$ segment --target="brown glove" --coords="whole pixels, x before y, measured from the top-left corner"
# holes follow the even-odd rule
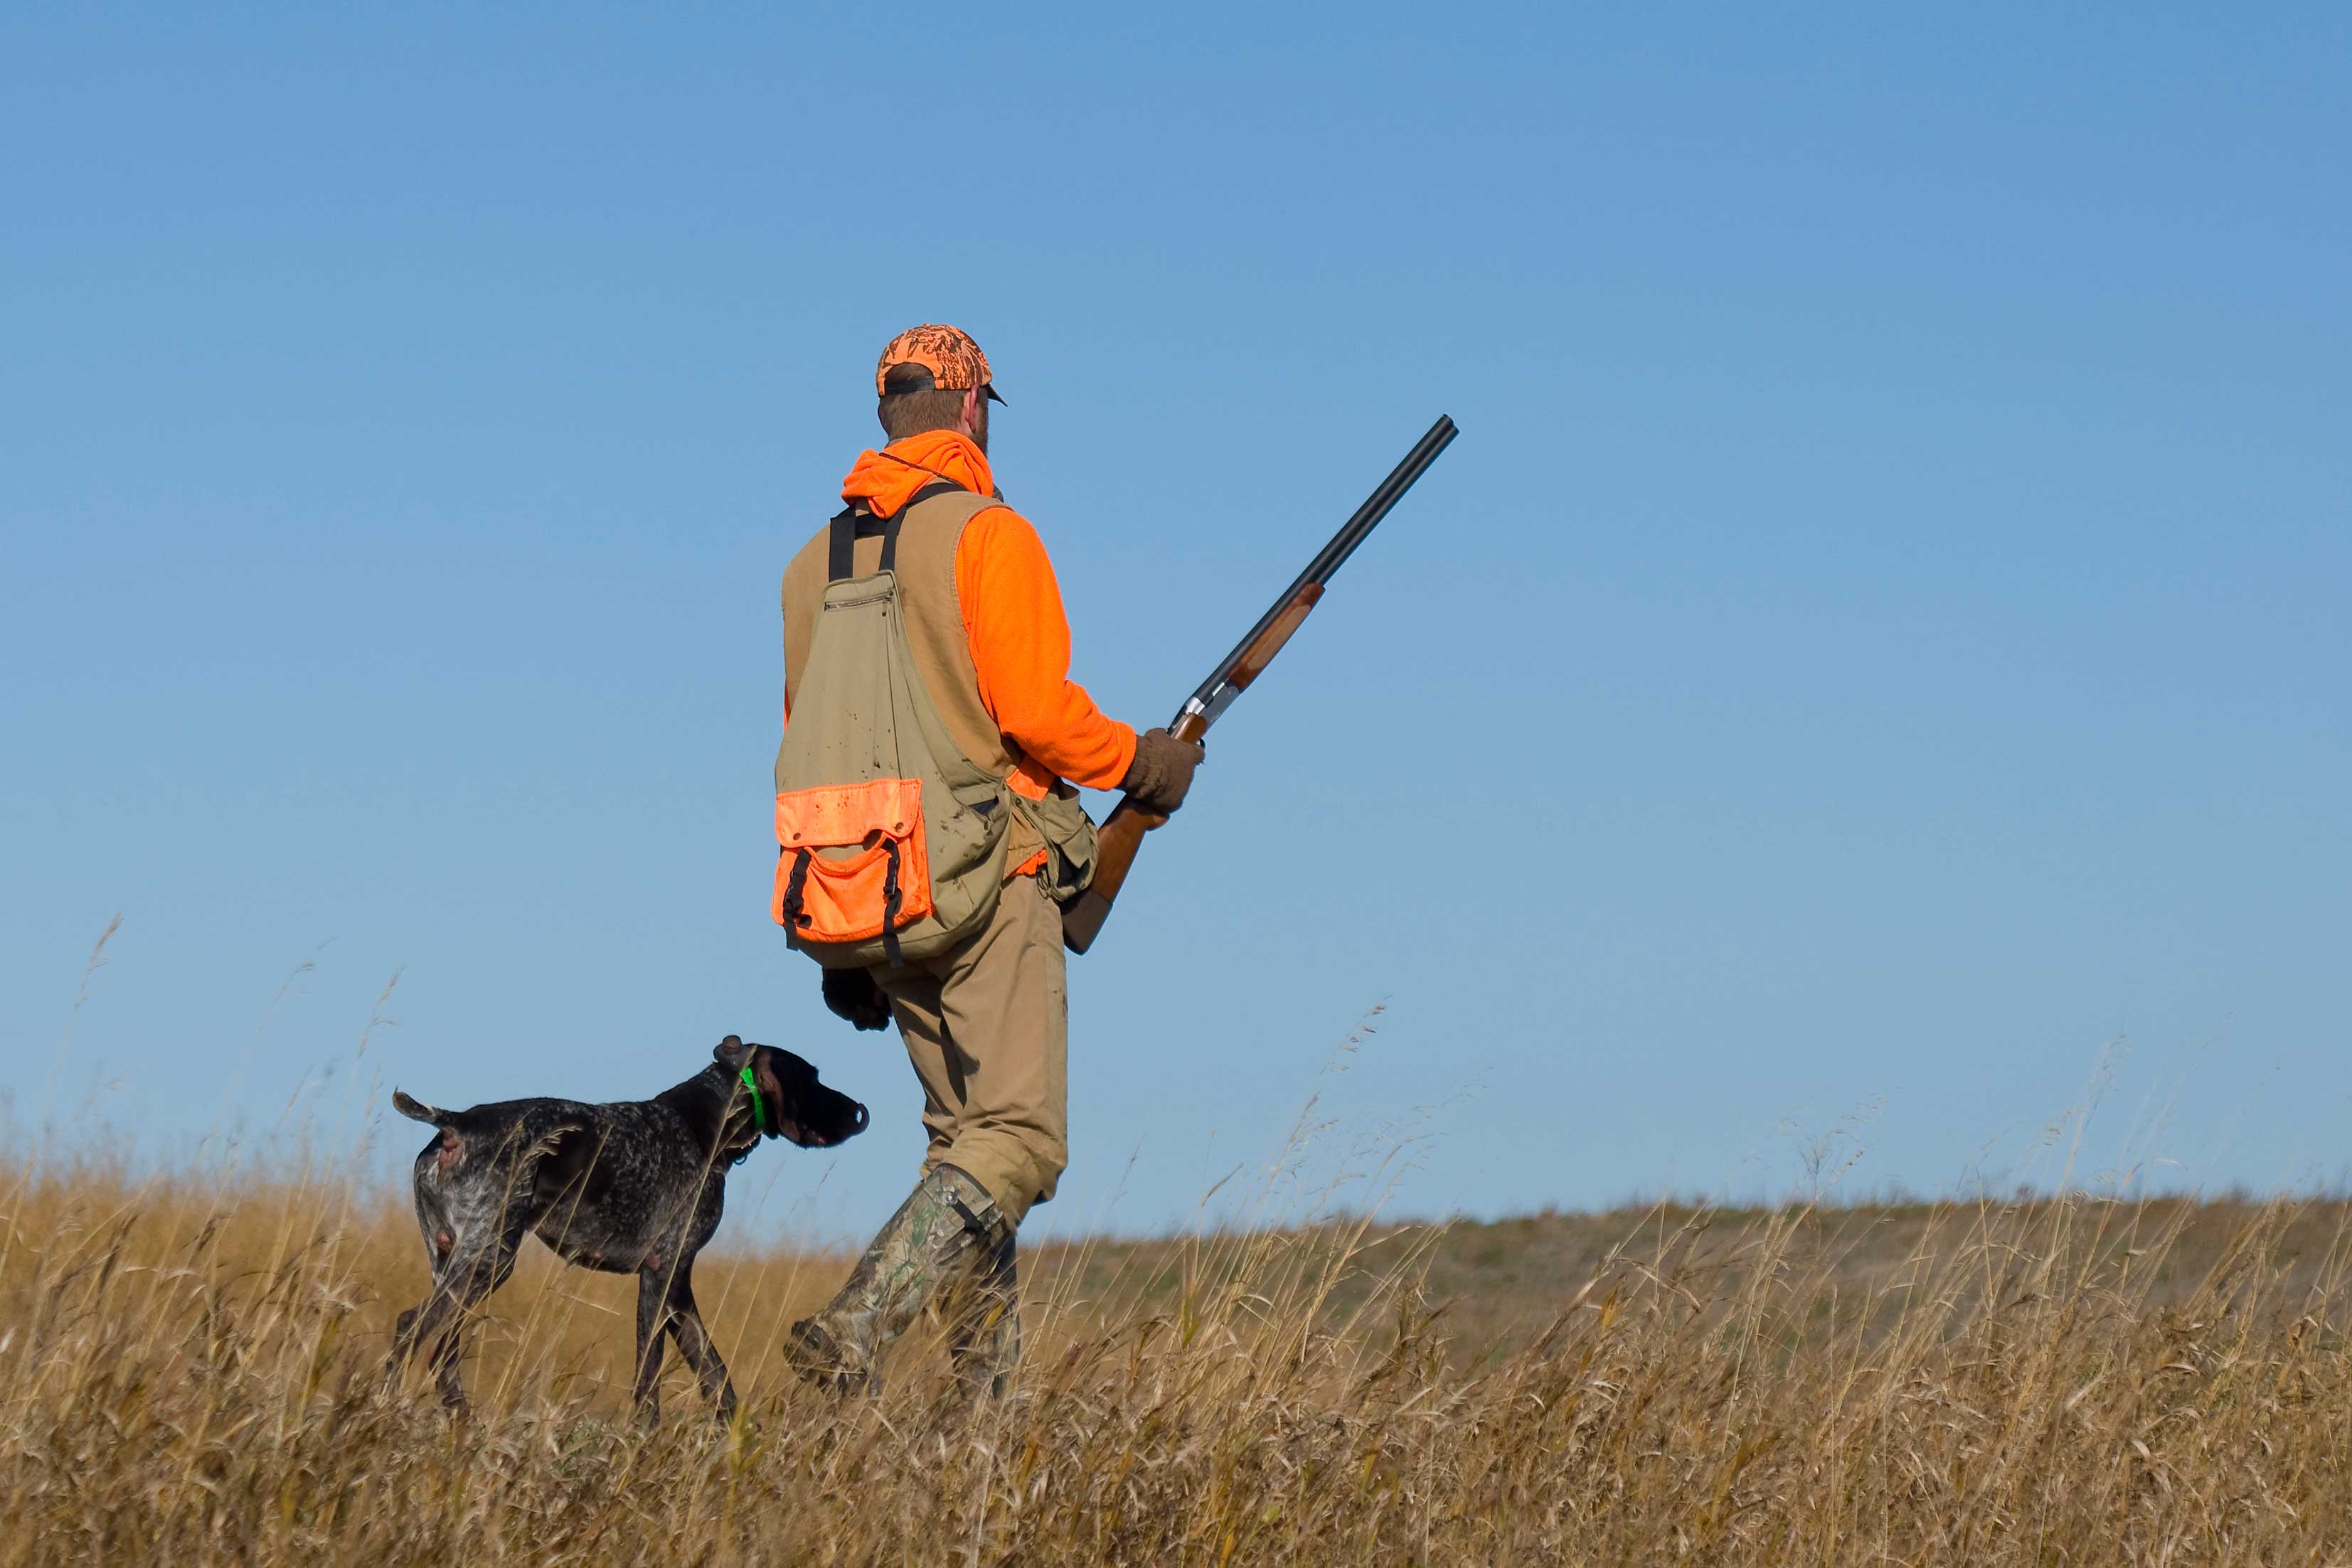
[[[1134,797],[1139,806],[1164,816],[1177,811],[1188,793],[1195,771],[1204,758],[1204,747],[1175,739],[1165,727],[1138,733],[1134,758],[1121,782],[1122,790]]]
[[[860,1030],[881,1030],[889,1025],[892,1017],[887,998],[869,971],[862,968],[828,968],[823,971],[823,997],[829,1009]]]

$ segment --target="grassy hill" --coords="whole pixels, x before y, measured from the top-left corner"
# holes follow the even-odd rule
[[[1457,1365],[1488,1364],[1524,1344],[1595,1281],[1637,1278],[1720,1300],[1756,1282],[1744,1277],[1761,1270],[1813,1295],[1813,1322],[1847,1327],[1865,1310],[1875,1332],[1892,1329],[1918,1297],[1918,1284],[1969,1251],[1987,1265],[1979,1279],[1961,1282],[1961,1308],[1976,1312],[2004,1283],[2021,1290],[2021,1263],[2050,1264],[2066,1280],[2126,1291],[2145,1308],[2189,1301],[2223,1269],[2260,1266],[2281,1294],[2320,1292],[2341,1266],[2352,1205],[2337,1198],[2281,1206],[2236,1196],[2220,1200],[2025,1199],[1980,1206],[1927,1203],[1768,1209],[1696,1208],[1675,1203],[1596,1213],[1546,1213],[1485,1223],[1322,1228],[1283,1233],[1280,1246],[1295,1259],[1352,1247],[1321,1310],[1340,1321],[1400,1270],[1412,1275],[1415,1295],[1442,1314],[1442,1336]],[[1032,1266],[1064,1306],[1098,1304],[1102,1317],[1171,1310],[1188,1277],[1212,1258],[1268,1239],[1225,1236],[1210,1239],[1085,1243],[1045,1249]]]
[[[707,1256],[697,1288],[745,1400],[742,1419],[721,1431],[674,1371],[660,1421],[643,1428],[626,1416],[629,1283],[559,1269],[537,1249],[478,1323],[467,1369],[478,1409],[453,1421],[415,1385],[386,1391],[378,1374],[392,1318],[425,1284],[414,1223],[396,1203],[340,1184],[196,1175],[137,1186],[103,1173],[17,1169],[0,1181],[0,1560],[209,1563],[1565,1562],[1851,1563],[2337,1562],[2352,1548],[2352,1362],[2345,1346],[2347,1204],[2089,1200],[1743,1211],[1647,1210],[1436,1227],[1334,1221],[1301,1230],[1045,1246],[1027,1254],[1029,1361],[1015,1397],[972,1409],[958,1399],[928,1344],[901,1356],[882,1398],[842,1404],[797,1385],[774,1354],[780,1327],[828,1294],[847,1260],[775,1249]]]

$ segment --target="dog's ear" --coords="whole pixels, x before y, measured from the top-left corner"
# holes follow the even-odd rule
[[[754,1080],[769,1108],[771,1135],[781,1135],[796,1144],[803,1142],[799,1113],[803,1080],[814,1081],[814,1070],[793,1053],[768,1047],[753,1047],[751,1057]]]
[[[737,1035],[730,1034],[714,1050],[714,1060],[732,1071],[739,1071],[757,1048],[746,1045]]]
[[[775,1134],[802,1147],[831,1147],[865,1130],[869,1115],[861,1103],[820,1082],[816,1068],[793,1052],[770,1046],[754,1047],[753,1074],[761,1092],[774,1108]]]

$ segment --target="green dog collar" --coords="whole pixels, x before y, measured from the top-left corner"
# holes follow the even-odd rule
[[[769,1134],[770,1129],[762,1098],[755,1082],[752,1068],[747,1063],[740,1071],[740,1081],[751,1095],[755,1121],[755,1130],[764,1135]]]

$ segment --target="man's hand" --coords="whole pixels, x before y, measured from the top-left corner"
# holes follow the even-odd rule
[[[881,1030],[888,1026],[892,1016],[887,998],[868,970],[862,968],[828,968],[823,971],[823,997],[830,1010],[860,1030]]]
[[[1178,740],[1164,727],[1138,733],[1134,758],[1120,785],[1142,808],[1165,817],[1177,810],[1188,793],[1194,773],[1205,756],[1202,745]]]

